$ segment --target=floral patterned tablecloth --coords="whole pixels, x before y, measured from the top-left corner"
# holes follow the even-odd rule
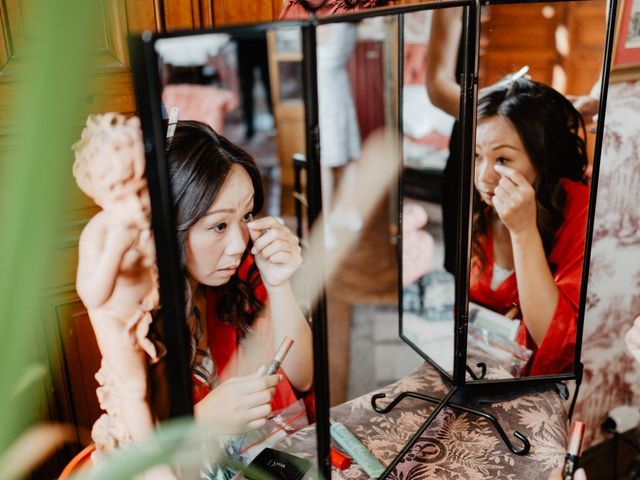
[[[527,436],[531,444],[531,449],[527,456],[517,456],[510,452],[490,422],[471,414],[444,409],[388,477],[392,480],[432,479],[463,480],[503,479],[508,480],[547,479],[550,470],[562,464],[567,442],[566,429],[567,417],[562,400],[553,385],[504,394],[500,401],[494,396],[476,400],[482,410],[495,416],[517,448],[522,445],[512,434],[517,430]],[[371,408],[371,394],[367,394],[331,409],[331,417],[345,425],[379,459],[387,466],[421,425],[435,406],[415,399],[406,398],[387,414],[378,414]],[[414,391],[442,399],[449,390],[435,369],[425,363],[412,374],[382,390],[390,401],[403,391]],[[291,453],[312,459],[316,456],[315,428],[309,427],[289,437],[282,446]],[[349,469],[339,472],[346,479],[358,480],[369,478],[355,463]],[[386,405],[384,398],[379,404]]]

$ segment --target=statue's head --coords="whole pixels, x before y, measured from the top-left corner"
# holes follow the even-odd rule
[[[139,119],[135,117],[128,118],[116,112],[97,115],[89,115],[80,140],[72,146],[75,153],[75,162],[73,166],[73,174],[80,189],[91,198],[103,209],[123,220],[126,224],[148,227],[149,221],[150,202],[145,175],[145,159]]]

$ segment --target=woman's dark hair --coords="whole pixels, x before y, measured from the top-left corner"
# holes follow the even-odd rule
[[[197,121],[179,121],[167,152],[167,158],[176,219],[177,239],[181,265],[186,272],[185,236],[190,227],[197,223],[206,213],[213,202],[234,165],[240,165],[249,175],[254,191],[254,205],[252,213],[255,214],[262,210],[264,199],[260,174],[253,157],[205,124]],[[254,289],[260,277],[255,263],[250,270],[246,281],[239,278],[236,272],[226,284],[216,288],[220,293],[217,305],[217,314],[221,321],[229,323],[244,332],[251,326],[256,314],[263,306],[262,302],[255,297]],[[193,307],[192,294],[187,280],[186,291],[186,311],[189,316]]]
[[[560,182],[561,178],[586,183],[585,171],[587,167],[586,136],[584,121],[581,115],[564,96],[549,86],[523,78],[512,81],[501,82],[485,90],[478,102],[477,116],[478,122],[486,118],[497,116],[507,119],[516,129],[537,174],[537,178],[533,186],[536,192],[537,224],[547,258],[552,248],[556,231],[564,221],[563,212],[566,201],[566,192]],[[486,258],[479,238],[487,232],[490,208],[481,202],[478,192],[474,190],[472,254],[480,260],[482,270],[486,265]]]

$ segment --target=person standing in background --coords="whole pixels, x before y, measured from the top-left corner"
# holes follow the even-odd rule
[[[462,8],[457,8],[434,10],[432,18],[429,39],[426,54],[426,86],[431,103],[456,119],[449,140],[449,153],[442,179],[442,214],[444,245],[444,268],[453,275],[456,271],[457,259],[456,260],[457,221],[459,202],[459,192],[458,183],[461,173],[460,131],[459,127],[460,93],[459,76],[462,70],[460,49],[462,29]]]
[[[343,182],[353,183],[352,172],[348,164],[360,155],[360,132],[347,69],[347,64],[354,50],[357,40],[357,28],[354,23],[346,23],[330,24],[318,27],[317,58],[319,126],[320,132],[320,154],[323,206],[328,212],[335,211],[329,217],[325,227],[325,239],[328,246],[335,245],[331,227],[343,227],[356,231],[362,228],[362,219],[358,211],[351,205],[331,205],[336,183],[336,174],[341,168]]]
[[[244,123],[246,127],[245,132],[245,140],[250,141],[253,137],[255,133],[255,101],[254,97],[255,77],[255,69],[258,68],[260,73],[260,78],[265,91],[268,112],[273,116],[273,106],[270,82],[268,60],[269,62],[266,32],[260,32],[245,36],[235,36],[234,39],[237,45],[237,54],[238,72],[240,81],[241,103]]]

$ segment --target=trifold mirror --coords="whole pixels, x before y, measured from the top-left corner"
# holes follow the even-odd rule
[[[482,22],[477,2],[461,1],[392,7],[327,18],[132,37],[130,43],[138,108],[142,123],[159,270],[171,417],[193,413],[193,381],[203,368],[217,377],[212,386],[249,374],[270,360],[286,335],[295,340],[281,370],[289,386],[266,426],[228,441],[226,451],[242,462],[252,460],[257,446],[283,445],[276,426],[296,430],[307,425],[307,453],[325,477],[329,477],[329,407],[397,380],[426,359],[452,387],[573,378],[580,374],[580,344],[611,45],[613,11],[606,0],[519,3],[495,2],[482,8]],[[341,289],[310,289],[286,267],[285,281],[299,285],[286,295],[296,314],[272,307],[277,301],[244,304],[255,316],[240,326],[230,323],[220,299],[231,291],[245,299],[247,288],[281,294],[273,285],[283,278],[261,259],[244,271],[254,243],[261,250],[270,233],[286,227],[306,240],[318,222],[323,250],[312,250],[320,267],[341,241],[340,229],[373,235],[382,250],[369,252],[393,278],[390,296],[399,305],[358,331],[356,318],[347,329],[338,319]],[[369,136],[381,126],[400,134],[402,155],[387,157],[400,171],[399,181],[385,192],[383,231],[372,234],[356,210],[331,195],[338,179],[348,184],[351,173],[346,165],[364,150]],[[215,186],[214,175],[178,162],[219,151],[222,157],[245,157],[230,144],[237,145],[254,159],[236,159],[223,178],[240,180]],[[376,343],[381,356],[363,358],[365,336]],[[204,352],[194,346],[194,332],[209,330]],[[234,237],[239,248],[217,246],[226,235]],[[203,265],[194,264],[194,250],[203,248]],[[329,383],[342,385],[340,393],[329,398]],[[350,191],[356,196],[365,188],[356,179]],[[380,378],[369,374],[373,364],[386,372]],[[203,227],[200,247],[195,240],[196,227]],[[194,328],[193,312],[198,323],[206,318],[206,328]],[[173,133],[173,108],[178,107],[178,122]],[[206,283],[208,273],[223,279]],[[325,281],[321,269],[309,273]],[[226,337],[211,328],[222,325]],[[218,206],[219,196],[230,204]],[[198,147],[198,134],[207,138]]]

